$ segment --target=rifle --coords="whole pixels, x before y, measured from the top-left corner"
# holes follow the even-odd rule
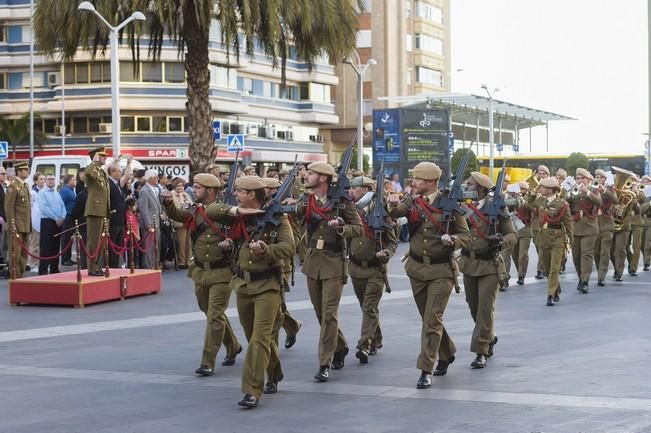
[[[240,163],[239,158],[239,148],[236,153],[236,157],[232,166],[231,169],[224,194],[224,203],[231,206],[236,206],[238,202],[235,196],[235,182],[239,168]]]
[[[502,194],[503,186],[506,173],[505,170],[506,158],[503,162],[502,169],[499,174],[495,186],[489,191],[485,206],[483,208],[489,220],[488,241],[493,245],[499,245],[503,239],[502,234],[498,232],[498,225],[500,216],[507,220],[510,216],[506,207],[505,199]],[[495,264],[499,282],[500,290],[504,289],[508,284],[508,279],[505,279],[500,273],[500,261],[502,258],[496,248],[495,253]]]
[[[466,208],[462,205],[464,192],[462,186],[465,171],[469,161],[470,152],[467,152],[457,169],[454,176],[450,179],[452,182],[445,194],[440,200],[438,205],[442,212],[442,216],[446,229],[446,234],[450,234],[451,225],[455,218],[454,214],[457,213],[462,216],[466,214]],[[452,271],[456,293],[460,293],[460,288],[458,282],[458,274],[456,264],[454,257],[454,250],[452,247],[449,252],[449,263]]]
[[[376,253],[384,249],[383,244],[383,233],[385,229],[392,230],[393,226],[385,221],[388,215],[385,202],[384,191],[384,162],[383,160],[376,175],[376,188],[374,196],[374,202],[370,212],[367,217],[367,223],[369,228],[374,231],[375,249]],[[385,289],[386,293],[391,293],[391,288],[389,284],[387,272],[387,264],[383,263],[381,267],[385,284]]]

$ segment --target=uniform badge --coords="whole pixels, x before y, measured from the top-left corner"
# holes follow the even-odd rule
[[[325,243],[323,239],[318,239],[316,243],[316,249],[318,250],[322,250],[324,247],[324,243]]]

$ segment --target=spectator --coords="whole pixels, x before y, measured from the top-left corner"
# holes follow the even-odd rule
[[[157,170],[151,169],[145,172],[144,178],[146,183],[141,189],[137,204],[140,212],[140,226],[144,229],[141,231],[149,231],[154,232],[149,236],[155,236],[155,241],[160,243],[160,225],[161,205],[159,199],[160,190],[158,184],[158,174]],[[147,269],[155,269],[156,263],[155,249],[151,243],[152,247],[143,254],[143,267]]]
[[[209,164],[206,168],[206,172],[214,175],[219,178],[220,176],[220,167],[216,164]]]
[[[110,211],[109,218],[109,236],[112,243],[121,246],[123,245],[126,220],[126,199],[128,191],[126,186],[131,174],[131,166],[132,156],[127,156],[127,165],[123,173],[118,162],[115,162],[108,167],[109,181],[109,207]],[[109,248],[109,268],[120,268],[120,256],[113,251],[113,248]]]
[[[189,262],[191,255],[191,245],[189,233],[187,227],[182,223],[173,220],[172,223],[176,233],[176,239],[178,244],[177,255],[177,263],[179,269],[187,269],[189,266]],[[184,183],[183,179],[177,178],[173,181],[174,188],[172,194],[173,204],[180,209],[188,209],[192,207],[193,202],[191,198],[184,190]]]
[[[71,212],[71,216],[74,222],[75,220],[80,225],[85,225],[86,221],[85,213],[85,209],[87,198],[87,192],[85,188],[82,188],[77,194],[73,208]],[[80,269],[87,269],[87,258],[83,251],[84,250],[79,251]],[[84,226],[79,231],[81,236],[81,240],[85,245],[87,242],[87,231]]]
[[[4,166],[0,164],[0,263],[4,263],[6,262],[5,258],[4,247],[5,234],[8,227],[6,223],[6,216],[4,207],[6,188],[6,183],[7,171]]]
[[[60,229],[63,225],[66,215],[66,209],[60,194],[56,191],[57,181],[54,175],[50,174],[46,176],[46,186],[40,190],[37,196],[37,201],[41,216],[40,223],[41,234],[39,243],[40,255],[44,257],[50,257],[58,255],[60,251],[60,244],[59,240],[55,235],[59,233]],[[59,273],[58,263],[59,263],[58,257],[51,259],[40,259],[38,274],[43,275]]]
[[[128,198],[125,203],[126,207],[126,224],[125,237],[127,240],[126,244],[130,245],[133,241],[133,248],[129,248],[128,253],[128,263],[130,264],[132,259],[135,267],[141,267],[140,258],[140,251],[138,250],[137,243],[139,243],[141,238],[137,211],[137,202],[135,198]],[[129,239],[130,234],[132,233],[133,239]],[[131,257],[131,252],[133,249],[133,257]]]
[[[75,191],[77,195],[83,190],[85,189],[85,168],[80,168],[79,172],[77,174],[77,180],[76,184]]]
[[[75,189],[77,181],[75,175],[69,174],[64,177],[64,184],[60,191],[60,195],[66,210],[66,216],[62,230],[69,230],[74,224],[74,220],[72,217],[72,211],[76,198],[76,194]],[[72,254],[72,248],[62,253],[61,261],[61,265],[66,266],[71,266],[76,263],[71,260]],[[63,248],[69,241],[73,234],[72,230],[65,232],[61,237],[61,248]]]
[[[401,193],[403,192],[403,188],[400,182],[398,173],[393,173],[391,179],[391,183],[393,190],[394,193]]]
[[[38,171],[33,177],[33,181],[34,183],[30,192],[31,208],[31,215],[32,231],[30,235],[29,248],[30,253],[36,256],[40,256],[40,242],[41,220],[41,216],[37,200],[38,192],[44,188],[45,184],[45,176]],[[26,270],[36,270],[39,266],[39,260],[28,255]]]

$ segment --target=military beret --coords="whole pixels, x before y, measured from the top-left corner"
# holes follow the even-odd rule
[[[246,166],[243,170],[244,172],[251,171],[251,170],[255,171],[255,167],[251,166]]]
[[[522,181],[518,183],[520,190],[529,190],[529,184],[526,182]]]
[[[16,170],[29,169],[29,164],[26,162],[19,162],[14,165],[14,169]]]
[[[209,171],[213,169],[219,169],[220,167],[216,164],[210,164],[206,167],[206,171]]]
[[[561,189],[560,185],[557,179],[555,178],[547,178],[540,181],[540,186],[559,190]]]
[[[593,179],[593,177],[591,173],[587,170],[583,168],[577,168],[576,171],[576,176],[581,176],[585,177],[589,179]]]
[[[315,173],[328,176],[334,176],[335,172],[334,168],[329,164],[324,162],[313,162],[306,168]]]
[[[374,180],[365,176],[360,176],[353,178],[350,182],[350,186],[353,187],[367,187],[372,188],[375,184]]]
[[[438,180],[443,172],[441,170],[434,162],[419,162],[414,168],[414,178],[425,180]]]
[[[365,176],[365,173],[363,171],[355,169],[356,170],[352,170],[352,175],[354,178],[362,176]]]
[[[197,183],[207,188],[218,188],[221,186],[221,182],[219,180],[215,175],[207,173],[200,173],[195,175],[193,179],[195,183]]]
[[[479,185],[485,188],[489,189],[493,187],[494,186],[489,177],[479,172],[471,172],[471,176],[474,181]]]
[[[243,176],[239,177],[236,181],[236,187],[243,189],[247,191],[252,191],[266,188],[265,187],[265,183],[261,177],[253,175],[255,176]]]
[[[89,151],[88,154],[92,157],[96,154],[100,155],[101,156],[107,156],[106,150],[107,149],[103,146],[96,148]]]
[[[547,173],[549,175],[550,175],[550,171],[548,167],[544,165],[539,165],[537,169],[537,171],[541,171]]]
[[[595,169],[595,176],[599,175],[602,176],[607,177],[607,172],[601,169],[597,169],[596,171]]]
[[[288,175],[289,173],[290,172],[286,169],[282,169],[281,171],[280,169],[279,175]]]
[[[565,169],[559,168],[556,173],[556,176],[561,176],[565,178],[569,175],[568,174]]]
[[[262,179],[266,188],[270,188],[273,189],[281,187],[281,183],[278,179],[266,177]]]

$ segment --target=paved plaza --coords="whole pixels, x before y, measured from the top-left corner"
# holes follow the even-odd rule
[[[400,259],[408,245],[402,243],[397,257],[391,261],[389,273],[394,293],[384,295],[381,312],[384,347],[363,366],[353,356],[362,317],[350,284],[346,288],[340,309],[340,323],[351,347],[345,369],[331,372],[330,383],[316,384],[312,377],[317,369],[318,329],[302,274],[296,273],[296,285],[288,296],[289,311],[304,324],[296,344],[291,350],[280,349],[285,376],[276,395],[263,396],[257,410],[239,408],[242,354],[233,367],[218,367],[214,377],[198,378],[193,373],[200,360],[204,326],[202,314],[198,311],[191,283],[183,272],[165,271],[162,293],[79,309],[52,307],[0,305],[0,433],[96,433],[349,432],[651,432],[651,327],[648,320],[651,307],[651,273],[640,271],[638,278],[626,276],[623,283],[614,283],[609,275],[606,288],[597,287],[594,281],[587,296],[575,291],[577,280],[568,261],[568,271],[561,278],[563,290],[559,306],[545,307],[546,282],[533,279],[536,270],[531,268],[525,286],[513,286],[499,295],[496,310],[496,332],[500,340],[485,370],[470,370],[469,365],[475,355],[468,350],[473,326],[463,294],[453,294],[444,321],[458,348],[456,360],[444,377],[435,377],[431,390],[416,390],[416,358],[419,351],[421,323]],[[233,307],[229,312],[242,343],[246,342]],[[7,299],[7,284],[0,281],[0,295]]]

